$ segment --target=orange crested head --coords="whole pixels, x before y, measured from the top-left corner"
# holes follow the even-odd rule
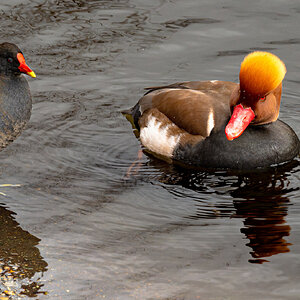
[[[246,94],[257,95],[262,97],[279,86],[283,79],[286,73],[286,68],[284,63],[275,55],[268,52],[256,51],[251,53],[246,56],[241,64],[240,72],[239,76],[240,80],[240,84],[241,90],[245,90]]]

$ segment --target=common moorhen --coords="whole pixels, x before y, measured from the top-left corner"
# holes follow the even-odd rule
[[[0,149],[6,147],[10,142],[14,141],[24,128],[30,117],[32,106],[32,101],[28,83],[22,73],[26,74],[32,77],[36,77],[35,73],[26,65],[22,51],[14,44],[5,42],[5,43],[0,44]]]

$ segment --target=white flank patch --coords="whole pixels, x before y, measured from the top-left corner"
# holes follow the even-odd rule
[[[210,110],[207,121],[207,136],[209,136],[215,125],[213,110],[211,108]]]
[[[218,82],[218,80],[212,80],[209,82],[214,83]]]
[[[161,126],[161,122],[159,122],[153,115],[149,115],[148,120],[147,127],[141,128],[140,134],[140,138],[143,145],[151,151],[157,154],[167,157],[172,157],[174,149],[179,142],[181,135],[173,136],[168,135],[168,131],[171,126],[177,126],[170,124],[165,126]]]

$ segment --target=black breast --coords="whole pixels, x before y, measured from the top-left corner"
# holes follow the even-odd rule
[[[21,132],[30,118],[32,105],[31,96],[28,84],[24,76],[20,75],[21,76],[2,76],[0,79],[0,149],[4,147],[15,139]]]
[[[278,119],[276,122],[266,125],[258,126],[249,126],[240,137],[232,141],[228,141],[225,135],[225,127],[221,130],[217,132],[213,132],[210,137],[195,145],[182,145],[177,147],[174,152],[174,159],[190,165],[199,166],[207,168],[230,169],[240,169],[247,170],[261,167],[265,167],[289,161],[299,155],[300,149],[300,143],[296,134],[288,125]]]

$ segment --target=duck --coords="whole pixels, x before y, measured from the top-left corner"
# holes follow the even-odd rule
[[[134,107],[122,112],[131,124],[145,151],[150,154],[171,163],[177,163],[192,166],[217,169],[232,169],[245,170],[268,167],[284,163],[292,160],[299,155],[300,143],[297,135],[289,125],[278,119],[282,92],[282,82],[286,73],[286,66],[278,56],[269,52],[255,51],[245,56],[240,66],[239,83],[218,80],[178,82],[170,85],[146,88],[147,91]]]
[[[18,47],[18,46],[12,43],[5,42],[0,44],[0,149],[4,148],[18,137],[24,128],[31,116],[32,104],[32,99],[28,83],[23,74],[29,75],[30,77],[35,78],[36,74],[29,67],[26,63],[23,53]]]

